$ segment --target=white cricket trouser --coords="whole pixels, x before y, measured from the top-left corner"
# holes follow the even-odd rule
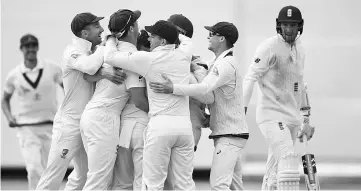
[[[81,190],[85,184],[86,178],[86,174],[88,170],[87,166],[87,157],[83,145],[80,133],[80,128],[76,125],[68,125],[72,123],[64,123],[55,117],[54,122],[52,140],[47,166],[37,186],[36,190],[58,190],[63,180],[68,167],[72,159],[74,159],[73,161],[74,169],[69,177],[66,185],[64,190]]]
[[[222,137],[214,139],[214,145],[215,149],[214,150],[211,171],[210,178],[210,182],[211,190],[243,190],[242,171],[242,159],[244,151],[244,148],[248,140],[242,138],[234,137]]]
[[[17,135],[19,142],[20,147],[22,156],[23,156],[27,172],[28,186],[29,190],[35,190],[40,178],[46,167],[49,152],[51,143],[52,130],[52,126],[50,123],[49,125],[29,126],[25,126],[17,128]]]
[[[113,169],[116,158],[119,139],[120,115],[119,111],[115,112],[108,108],[93,108],[91,109],[86,109],[83,113],[81,118],[80,125],[81,133],[87,154],[88,158],[88,167],[87,180],[83,189],[84,190],[106,190],[109,186],[111,182],[113,174]]]
[[[171,175],[167,178],[171,177],[171,183],[176,190],[195,190],[195,184],[192,178],[194,150],[194,139],[192,133],[190,118],[189,116],[166,116],[161,116],[151,117],[147,127],[144,132],[145,142],[143,156],[143,171],[142,190],[163,190],[164,184],[168,171],[169,166]]]
[[[141,190],[142,183],[143,165],[143,159],[144,139],[143,135],[145,129],[147,125],[143,122],[137,121],[137,119],[132,119],[121,119],[121,128],[131,128],[132,130],[131,136],[129,144],[129,148],[127,148],[120,146],[119,149],[116,161],[114,168],[114,173],[112,186],[111,190]]]
[[[300,130],[300,126],[296,125],[290,125],[282,123],[281,126],[278,121],[269,121],[259,124],[259,127],[265,138],[269,146],[268,157],[267,161],[265,174],[263,179],[262,190],[273,190],[277,189],[277,168],[278,162],[282,156],[284,156],[289,153],[295,153],[295,148],[294,146],[298,131]]]

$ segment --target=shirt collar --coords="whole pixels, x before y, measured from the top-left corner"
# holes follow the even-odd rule
[[[87,52],[91,51],[92,43],[84,39],[76,37],[76,38],[73,39],[73,44],[77,46],[83,51]]]
[[[234,51],[233,50],[233,48],[229,48],[231,49],[228,49],[223,52],[219,55],[217,59],[214,59],[214,61],[218,60],[219,59],[223,59],[225,56],[226,55],[230,52]]]
[[[167,50],[174,50],[175,48],[175,44],[166,44],[168,45],[160,46],[159,46],[153,49],[152,52],[162,51]]]
[[[23,61],[20,65],[20,69],[21,73],[25,73],[33,71],[36,71],[41,69],[44,68],[44,64],[39,58],[37,64],[33,69],[28,68],[25,66],[25,62]]]
[[[117,41],[117,49],[128,49],[133,51],[137,51],[137,49],[135,45],[131,43],[124,41]]]

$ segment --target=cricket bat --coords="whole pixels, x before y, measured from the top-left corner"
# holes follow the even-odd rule
[[[320,190],[320,186],[319,181],[317,174],[317,171],[315,158],[314,154],[310,154],[308,151],[308,145],[307,136],[303,134],[302,140],[304,148],[304,155],[302,156],[302,160],[303,170],[305,175],[305,179],[306,187],[309,190]],[[310,110],[310,106],[308,94],[307,89],[307,84],[305,84],[305,90],[304,90],[306,102],[307,107],[303,110],[303,114],[305,117],[304,124],[309,124],[310,122],[308,117],[311,115]]]
[[[307,136],[305,135],[304,134],[302,138],[303,140],[304,150],[305,152],[303,156],[302,155],[302,160],[303,170],[305,175],[305,179],[306,187],[308,190],[320,190],[320,186],[319,181],[317,174],[316,161],[314,155],[309,153],[308,150]]]

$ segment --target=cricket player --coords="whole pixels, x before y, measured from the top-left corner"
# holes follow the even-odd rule
[[[116,76],[119,81],[124,80],[125,77],[113,70],[102,69],[98,72],[103,63],[103,47],[100,47],[95,50],[96,46],[101,43],[101,36],[103,29],[98,22],[104,17],[98,17],[90,13],[80,13],[75,16],[71,24],[71,29],[76,37],[73,41],[73,44],[67,46],[63,55],[63,77],[65,96],[62,104],[56,114],[54,120],[52,143],[49,156],[47,167],[41,178],[36,190],[58,190],[62,182],[70,161],[73,159],[74,169],[68,179],[65,190],[77,190],[82,189],[85,183],[88,169],[87,158],[82,141],[79,128],[80,118],[85,107],[92,96],[94,90],[93,83],[88,82],[83,79],[83,72],[92,75],[98,73],[112,81]]]
[[[39,47],[38,39],[33,34],[26,34],[20,38],[20,50],[22,51],[24,59],[22,63],[10,71],[6,78],[5,83],[2,101],[2,107],[4,114],[8,121],[11,128],[16,128],[22,155],[24,159],[27,172],[28,184],[29,190],[34,190],[40,179],[41,175],[45,170],[51,143],[52,129],[53,119],[58,108],[57,101],[57,86],[62,85],[62,72],[60,67],[50,60],[38,59],[37,54]],[[11,111],[10,101],[12,97],[16,99],[19,105],[16,111]]]
[[[189,102],[190,110],[190,114],[194,139],[195,145],[194,150],[196,151],[197,150],[197,146],[201,136],[202,130],[205,126],[206,117],[205,110],[205,104],[192,97],[190,97],[190,104]],[[168,19],[168,21],[174,24],[177,28],[179,33],[184,35],[188,37],[188,38],[192,38],[193,34],[193,24],[188,18],[181,14],[172,14]],[[198,57],[193,56],[192,58],[192,62],[197,63],[203,63],[203,61]],[[213,96],[213,92],[210,92],[211,96]],[[201,80],[200,81],[206,76],[204,75],[203,75]],[[210,104],[212,102],[205,102]],[[201,78],[200,75],[199,78]]]
[[[134,186],[139,190],[141,186],[142,169],[143,133],[148,121],[147,113],[149,109],[147,98],[145,94],[146,90],[145,86],[145,82],[141,76],[133,72],[125,71],[127,75],[125,82],[122,86],[113,85],[109,82],[98,81],[96,87],[93,97],[86,107],[81,120],[81,127],[84,125],[85,136],[88,140],[88,151],[89,168],[88,179],[84,189],[95,189],[104,190],[110,188],[119,190],[128,188],[122,183],[128,183],[132,190],[133,180],[133,173],[128,173],[127,170],[134,160],[134,164],[136,179]],[[117,46],[118,51],[129,51],[133,52],[137,51],[136,46],[139,30],[137,21],[141,14],[140,11],[132,11],[125,9],[121,9],[111,15],[108,27],[113,34],[119,34]],[[96,119],[100,116],[108,116],[113,118],[112,120]],[[107,133],[108,131],[116,133],[116,135]],[[85,133],[87,129],[92,132]],[[113,126],[106,125],[110,122]],[[114,168],[114,178],[113,175],[113,166]],[[98,123],[99,126],[93,125]],[[86,118],[84,115],[88,113]],[[117,153],[115,149],[118,149]],[[130,182],[124,181],[124,179]],[[93,186],[87,186],[88,184]]]
[[[88,157],[88,167],[89,169],[84,190],[104,190],[108,188],[112,181],[114,164],[117,156],[119,140],[125,141],[123,136],[119,138],[120,124],[120,115],[124,112],[134,112],[134,107],[131,111],[125,107],[130,96],[129,90],[130,88],[133,103],[141,94],[146,106],[141,105],[137,107],[148,107],[147,99],[145,96],[145,86],[143,82],[141,91],[137,89],[139,82],[139,75],[131,72],[127,74],[127,78],[125,84],[117,85],[106,79],[98,80],[96,84],[94,95],[87,105],[82,115],[80,125],[84,142]],[[131,40],[132,44],[123,40],[118,43],[118,50],[133,51],[137,51],[135,45],[139,32],[137,21],[141,14],[139,11],[133,12],[129,10],[119,10],[110,17],[108,28],[113,33],[123,32],[123,36],[118,37],[122,39],[127,36],[127,40]],[[124,134],[122,130],[122,135]]]
[[[276,27],[277,35],[266,40],[258,46],[252,63],[244,80],[243,85],[244,101],[246,108],[250,100],[252,94],[254,83],[258,82],[260,93],[256,114],[257,123],[269,146],[268,157],[265,175],[263,181],[262,190],[295,190],[299,189],[299,181],[300,177],[298,168],[300,160],[295,151],[294,144],[302,123],[302,118],[300,109],[306,105],[303,98],[304,89],[303,76],[305,53],[303,46],[298,38],[303,32],[303,21],[301,13],[297,7],[291,6],[286,6],[281,9],[276,20]],[[306,133],[309,140],[315,131],[310,125],[304,124],[300,137]]]
[[[189,113],[189,98],[186,96],[180,96],[160,94],[155,93],[147,89],[149,105],[149,123],[144,133],[145,139],[143,154],[143,171],[142,190],[162,190],[167,174],[169,164],[172,168],[172,173],[174,188],[181,190],[192,190],[196,188],[192,177],[194,149],[194,144]],[[137,73],[141,75],[146,79],[147,86],[149,81],[162,81],[162,73],[169,75],[176,83],[189,84],[191,53],[188,51],[191,46],[190,38],[180,35],[180,39],[181,43],[179,48],[175,49],[175,44],[178,39],[178,32],[175,26],[167,21],[161,20],[150,26],[144,28],[151,34],[149,38],[152,52],[139,51],[134,53],[117,51],[115,38],[109,38],[106,44],[105,55],[105,62],[111,65],[129,70]]]
[[[203,95],[209,92],[213,91],[214,95],[214,101],[210,106],[210,129],[213,131],[209,137],[214,140],[215,147],[211,169],[210,182],[212,190],[243,190],[242,174],[241,169],[241,161],[245,145],[249,136],[248,129],[243,108],[242,95],[242,78],[239,64],[233,55],[233,47],[238,38],[238,30],[232,23],[224,22],[220,22],[212,26],[206,26],[205,28],[210,31],[208,38],[209,40],[209,48],[215,55],[215,59],[210,66],[210,70],[207,76],[198,84],[191,84],[187,85],[174,82],[165,75],[166,82],[161,83],[157,82],[150,82],[148,86],[156,93],[161,93],[192,96],[197,95]],[[196,73],[205,71],[203,67],[192,64]]]

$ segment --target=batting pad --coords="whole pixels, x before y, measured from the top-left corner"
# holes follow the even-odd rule
[[[300,174],[298,169],[299,165],[299,158],[297,154],[295,153],[289,153],[286,155],[281,157],[281,158],[278,164],[277,179],[277,184],[278,190],[299,190]]]

